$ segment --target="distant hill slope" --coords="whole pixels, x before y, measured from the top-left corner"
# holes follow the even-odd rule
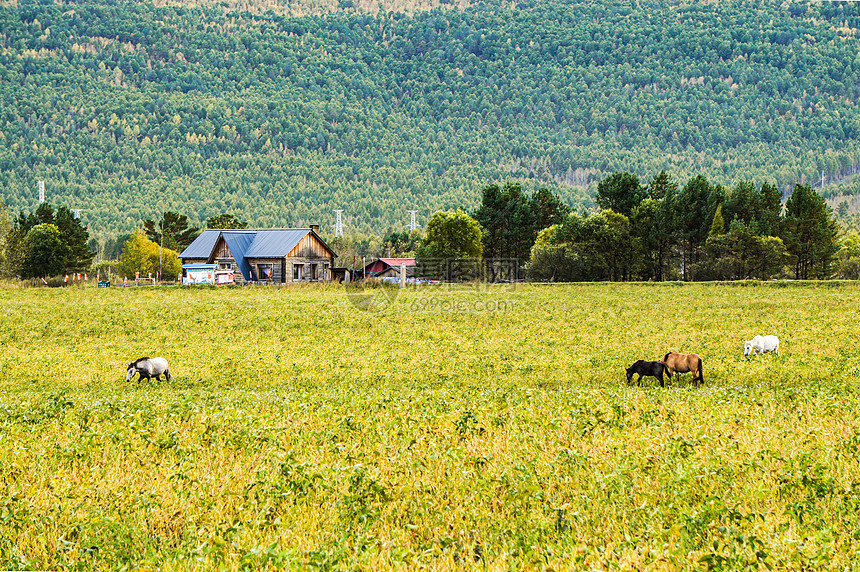
[[[682,179],[700,171],[717,180],[766,179],[784,186],[850,170],[860,161],[858,6],[850,3],[772,5],[743,2],[636,2],[567,2],[562,1],[480,2],[461,10],[371,14],[339,1],[336,13],[301,17],[234,10],[236,2],[159,7],[137,1],[55,5],[24,2],[0,9],[0,193],[12,210],[35,208],[37,179],[45,179],[49,200],[83,210],[83,218],[98,236],[128,231],[163,208],[188,213],[196,222],[223,211],[235,212],[257,227],[333,223],[332,209],[343,209],[347,227],[381,232],[388,226],[403,227],[407,209],[417,209],[424,222],[433,210],[475,206],[484,183],[516,177],[528,190],[547,185],[575,207],[591,204],[588,186],[614,170],[632,170],[646,179],[663,167]]]
[[[160,7],[215,8],[223,12],[246,12],[256,14],[264,14],[268,13],[284,16],[305,16],[322,15],[334,12],[351,10],[374,14],[382,12],[396,12],[412,14],[437,8],[450,9],[465,9],[476,3],[472,0],[156,0],[154,4]]]

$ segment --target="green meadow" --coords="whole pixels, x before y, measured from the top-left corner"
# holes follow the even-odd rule
[[[283,288],[0,288],[0,569],[290,569],[325,570],[446,569],[745,570],[856,569],[860,543],[860,285],[826,283],[522,285],[348,292],[337,286]],[[698,353],[704,358],[704,387],[693,387],[690,374],[672,378],[665,389],[648,377],[641,386],[627,386],[623,371],[636,359],[657,359],[669,350]],[[168,358],[174,381],[125,382],[126,365],[144,355]],[[781,354],[743,358],[743,341],[757,334],[778,334]]]

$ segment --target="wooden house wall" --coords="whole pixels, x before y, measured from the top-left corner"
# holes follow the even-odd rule
[[[317,264],[317,277],[315,281],[328,281],[332,279],[331,272],[334,261],[331,253],[315,234],[309,233],[291,250],[286,259],[287,264],[286,277],[286,282],[295,282],[294,266],[299,264],[303,265],[302,274],[298,281],[304,282],[312,281],[312,265]]]
[[[330,281],[332,278],[332,266],[330,258],[303,258],[293,257],[287,259],[286,282]],[[301,277],[297,280],[294,278],[295,274],[295,265],[303,265]],[[312,270],[311,265],[317,264],[317,276],[316,280],[312,280]]]
[[[234,259],[234,258],[226,242],[223,237],[219,237],[218,243],[216,245],[214,258],[217,259]]]
[[[218,264],[219,269],[222,269],[223,265],[229,264],[229,269],[233,271],[238,277],[241,277],[241,271],[237,262],[223,237],[219,237],[214,250],[213,263]]]
[[[303,258],[331,258],[331,253],[317,237],[312,233],[308,233],[287,255],[288,259],[296,257]]]
[[[251,266],[253,276],[255,280],[262,280],[259,275],[257,264],[272,264],[272,277],[268,282],[280,283],[285,281],[281,279],[285,276],[285,260],[282,258],[248,258],[247,261]]]

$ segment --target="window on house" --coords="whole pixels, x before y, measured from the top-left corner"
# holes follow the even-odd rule
[[[232,264],[228,262],[220,262],[219,265],[219,269],[222,270],[228,270],[232,269]]]
[[[273,275],[273,264],[268,263],[266,264],[258,264],[258,275],[260,280],[271,280]]]
[[[294,271],[293,279],[296,280],[301,280],[303,276],[303,271],[304,265],[300,264],[296,264],[292,266]]]

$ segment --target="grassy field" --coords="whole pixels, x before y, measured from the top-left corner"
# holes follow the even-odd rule
[[[545,285],[451,291],[407,290],[376,313],[357,309],[367,301],[336,287],[215,289],[146,288],[74,289],[0,288],[0,479],[0,569],[260,569],[513,569],[686,570],[693,569],[856,570],[860,541],[860,285]],[[656,359],[669,349],[703,355],[705,387],[693,388],[689,374],[661,388],[649,379],[642,387],[627,386],[623,372],[635,359]],[[168,357],[174,382],[125,383],[125,364],[143,355]],[[781,338],[781,355],[744,359],[743,340],[770,332]]]

